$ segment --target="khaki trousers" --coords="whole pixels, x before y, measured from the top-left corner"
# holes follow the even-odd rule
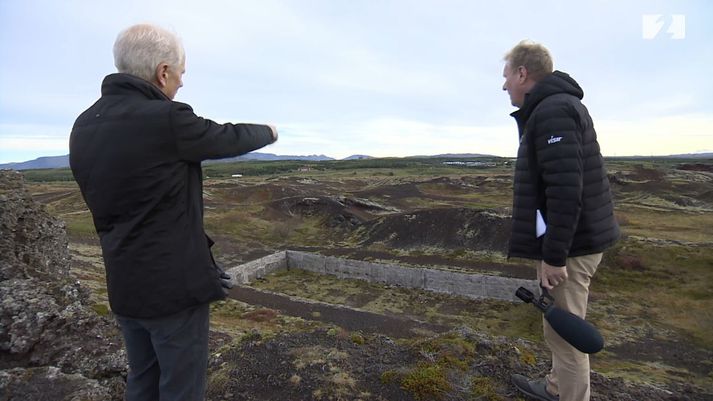
[[[554,331],[547,321],[543,319],[544,337],[552,353],[552,367],[550,373],[546,376],[547,390],[552,394],[559,395],[559,401],[590,401],[590,367],[588,355],[579,351],[564,340]],[[549,292],[555,299],[555,305],[585,319],[586,315],[590,282],[602,258],[602,253],[577,257],[567,258],[566,263],[568,279]],[[539,275],[540,263],[538,263],[538,279]]]

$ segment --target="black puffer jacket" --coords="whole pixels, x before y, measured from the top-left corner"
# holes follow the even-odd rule
[[[619,228],[614,218],[611,192],[592,120],[586,108],[581,102],[583,92],[579,85],[566,73],[556,71],[537,83],[526,97],[523,106],[517,111],[511,114],[517,121],[520,139],[515,172],[512,234],[509,247],[509,256],[543,260],[550,265],[563,266],[567,257],[579,256],[600,252],[614,243],[619,237]],[[542,237],[536,238],[536,209],[541,211],[547,226],[546,232]]]
[[[100,99],[76,119],[70,138],[70,167],[93,217],[96,230],[99,235],[105,264],[109,299],[113,312],[126,317],[146,318],[170,315],[191,306],[224,298],[203,226],[202,160],[240,155],[272,143],[272,133],[268,126],[244,124],[219,124],[196,116],[188,105],[172,101],[151,83],[127,74],[112,74],[105,78]]]

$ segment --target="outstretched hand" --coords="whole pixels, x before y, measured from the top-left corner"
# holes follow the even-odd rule
[[[277,128],[273,125],[268,125],[270,128],[272,132],[272,143],[276,142],[278,139],[278,135]]]
[[[561,266],[559,267],[550,265],[543,261],[541,262],[540,277],[540,281],[542,286],[548,290],[552,290],[553,288],[567,280],[568,276],[566,266]]]

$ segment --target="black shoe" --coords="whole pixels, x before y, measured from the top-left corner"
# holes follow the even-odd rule
[[[537,400],[544,401],[559,401],[559,396],[551,395],[546,389],[546,384],[545,379],[534,380],[530,380],[526,377],[518,374],[513,374],[511,377],[512,383],[523,393]]]

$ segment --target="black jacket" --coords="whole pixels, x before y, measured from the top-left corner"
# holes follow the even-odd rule
[[[550,265],[563,266],[567,257],[599,253],[614,243],[619,238],[619,228],[614,217],[611,192],[592,120],[586,108],[581,102],[583,91],[574,79],[562,72],[556,71],[537,83],[526,97],[523,105],[519,110],[511,114],[517,121],[520,139],[514,178],[514,193],[512,233],[509,248],[509,256],[543,260]],[[546,232],[542,237],[536,238],[536,209],[541,211],[547,226]]]
[[[271,130],[268,126],[244,124],[221,124],[196,116],[188,105],[170,100],[153,84],[128,74],[111,74],[103,80],[101,98],[77,118],[70,137],[70,167],[91,212],[100,239],[106,271],[109,300],[114,313],[125,317],[144,318],[164,316],[178,312],[188,307],[224,298],[203,226],[202,174],[201,161],[240,155],[262,147],[272,142]]]

